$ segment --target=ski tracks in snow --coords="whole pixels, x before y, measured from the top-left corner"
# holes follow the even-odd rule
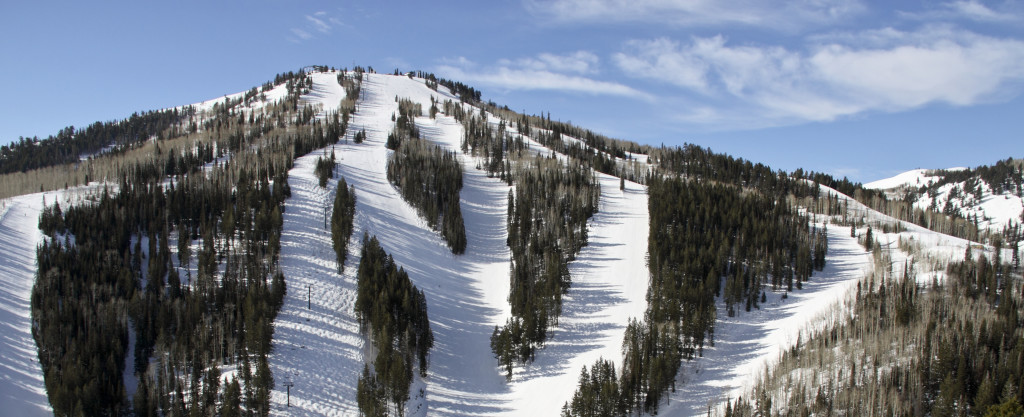
[[[0,401],[5,415],[30,416],[53,415],[46,393],[42,371],[38,358],[37,347],[31,332],[32,325],[31,312],[31,294],[37,272],[36,248],[44,239],[38,228],[38,218],[43,206],[43,194],[31,194],[11,198],[4,202],[5,207],[0,214]],[[47,193],[51,203],[55,193]]]

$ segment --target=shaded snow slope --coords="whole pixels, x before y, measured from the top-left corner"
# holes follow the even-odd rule
[[[52,410],[46,395],[42,370],[39,363],[36,344],[31,332],[31,294],[37,271],[36,248],[44,238],[38,227],[38,219],[42,209],[44,197],[50,205],[59,193],[50,192],[25,195],[3,200],[0,212],[0,402],[1,414],[15,416],[37,416],[52,415]]]
[[[414,283],[426,293],[435,341],[426,391],[430,403],[420,397],[414,386],[409,407],[410,414],[442,414],[492,414],[503,409],[506,388],[488,348],[490,331],[504,309],[486,302],[504,297],[484,297],[484,286],[495,280],[507,286],[508,257],[503,217],[507,189],[499,181],[468,171],[462,195],[469,247],[466,254],[455,258],[444,243],[388,183],[385,173],[388,151],[383,145],[393,124],[390,115],[398,110],[394,98],[407,78],[366,75],[358,110],[352,119],[347,139],[334,146],[339,164],[338,173],[356,188],[357,201],[354,238],[344,276],[335,273],[330,239],[323,225],[323,208],[333,200],[331,194],[320,190],[312,173],[317,152],[299,159],[290,174],[293,197],[287,201],[281,259],[290,289],[277,321],[272,366],[277,381],[292,380],[292,409],[284,410],[285,394],[280,384],[274,395],[275,412],[291,415],[351,415],[356,413],[355,386],[367,352],[354,315],[355,277],[361,236],[364,232],[378,236],[383,246],[409,274]],[[306,289],[313,284],[314,311],[306,312]],[[350,137],[364,128],[368,137],[363,144],[355,144]],[[328,77],[316,77],[314,94],[322,83],[337,81]]]
[[[829,250],[825,270],[815,273],[809,281],[803,284],[803,289],[788,293],[788,298],[782,298],[785,289],[773,291],[766,287],[767,303],[762,303],[762,308],[747,312],[738,307],[736,317],[728,317],[725,302],[718,299],[714,346],[704,347],[704,356],[684,364],[677,378],[678,391],[671,396],[671,403],[664,408],[664,415],[705,415],[710,407],[716,411],[728,398],[733,400],[751,386],[758,376],[787,349],[795,344],[801,332],[818,323],[836,306],[869,270],[872,256],[849,235],[849,228],[828,227]]]
[[[53,414],[46,395],[42,372],[37,357],[36,345],[31,333],[30,297],[37,267],[35,248],[42,240],[42,235],[38,228],[38,217],[42,207],[42,194],[30,194],[9,199],[3,202],[5,206],[0,217],[0,330],[0,400],[5,414],[29,416]]]

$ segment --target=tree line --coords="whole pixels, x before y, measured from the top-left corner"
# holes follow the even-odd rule
[[[0,146],[0,174],[26,171],[51,166],[78,162],[84,156],[100,152],[119,153],[136,146],[140,143],[155,137],[159,139],[181,136],[185,131],[170,129],[183,119],[192,116],[196,110],[190,106],[180,109],[174,109],[136,113],[121,121],[97,122],[84,128],[75,129],[72,125],[62,129],[56,134],[44,139],[23,137],[8,145]]]
[[[357,288],[356,311],[362,332],[369,335],[375,355],[371,366],[365,365],[357,384],[357,403],[361,413],[370,416],[404,415],[404,405],[409,397],[409,388],[413,378],[413,364],[417,361],[420,377],[426,377],[428,367],[428,354],[433,345],[434,339],[430,326],[425,295],[410,280],[407,274],[381,246],[376,237],[370,237],[364,234],[362,241],[361,257],[357,273]]]
[[[244,172],[237,183],[215,186],[212,180],[191,180],[166,190],[154,180],[123,180],[115,194],[103,193],[97,204],[76,206],[62,212],[56,207],[43,215],[42,226],[51,239],[38,250],[39,274],[32,297],[35,333],[49,398],[57,414],[109,414],[131,409],[137,414],[214,409],[219,393],[219,364],[243,363],[247,409],[260,413],[269,412],[269,394],[273,386],[268,364],[272,324],[285,292],[284,276],[276,268],[286,176],[278,176],[273,187],[266,178],[250,180]],[[191,259],[190,242],[197,236],[202,242],[198,250],[197,273],[182,275],[172,261],[170,241],[177,234],[179,259]],[[141,381],[134,399],[126,399],[121,376],[125,371],[134,374]],[[199,216],[191,218],[189,210],[174,210],[170,200],[187,207],[197,207]],[[129,354],[134,356],[133,370],[124,369],[124,358]],[[135,336],[134,352],[126,352],[130,332]],[[224,260],[224,273],[220,274],[218,258]],[[103,349],[114,344],[120,349]]]
[[[647,181],[649,198],[650,230],[648,249],[650,275],[647,310],[642,320],[632,319],[627,326],[623,342],[623,366],[617,378],[611,363],[598,362],[585,379],[582,375],[577,393],[562,411],[567,416],[592,415],[585,403],[606,404],[612,415],[626,415],[633,412],[657,413],[666,392],[675,389],[676,375],[683,361],[701,356],[704,345],[714,341],[716,296],[724,298],[730,315],[737,314],[733,305],[742,304],[748,310],[758,307],[767,289],[790,291],[801,286],[813,272],[823,267],[827,244],[824,230],[811,230],[809,220],[788,203],[785,196],[767,195],[720,183],[652,175]]]
[[[395,127],[388,137],[387,147],[394,150],[389,157],[386,170],[389,181],[397,187],[404,200],[417,209],[418,214],[425,219],[430,227],[439,231],[453,253],[460,254],[465,253],[467,242],[464,221],[461,213],[460,194],[463,184],[463,176],[461,163],[453,152],[448,152],[420,138],[413,119],[422,111],[419,105],[403,98],[399,103],[400,114],[397,118]]]
[[[511,185],[512,161],[523,159],[526,148],[522,135],[511,135],[504,120],[499,121],[497,129],[493,128],[489,122],[486,112],[482,109],[477,115],[471,111],[467,112],[461,105],[454,104],[449,101],[444,104],[446,114],[451,115],[463,125],[463,136],[460,147],[463,153],[479,158],[478,168],[483,170],[491,177],[497,177]]]
[[[548,328],[556,324],[561,311],[562,296],[568,291],[571,281],[568,265],[587,243],[587,220],[597,212],[600,187],[593,171],[577,164],[563,164],[554,158],[538,157],[531,161],[518,164],[511,176],[516,187],[509,191],[507,220],[508,230],[508,243],[511,250],[510,292],[509,299],[513,315],[503,327],[496,326],[491,337],[491,349],[510,380],[513,362],[532,362],[538,347],[546,341]]]

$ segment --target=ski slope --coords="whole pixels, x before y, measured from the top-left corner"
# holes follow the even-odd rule
[[[677,378],[677,389],[661,412],[666,415],[706,415],[709,411],[714,415],[721,415],[725,402],[742,395],[748,398],[754,384],[785,350],[795,345],[799,338],[815,328],[848,312],[851,302],[849,298],[858,283],[872,273],[876,259],[850,233],[850,227],[828,225],[829,248],[827,262],[823,271],[816,272],[801,290],[793,290],[784,300],[780,291],[767,291],[767,303],[749,312],[738,309],[735,317],[728,317],[725,303],[718,300],[714,347],[705,347],[703,356],[684,364]],[[836,196],[848,205],[849,216],[874,227],[873,235],[881,250],[879,255],[888,258],[890,272],[901,273],[904,266],[913,262],[919,285],[926,286],[945,279],[945,269],[948,262],[961,261],[967,248],[971,246],[975,257],[994,255],[993,248],[939,233],[884,215],[829,187],[821,186],[823,196]],[[880,228],[882,224],[901,225],[903,231],[886,233]],[[859,238],[867,232],[867,225],[854,230]],[[901,240],[905,246],[916,248],[909,254],[900,245]],[[1004,259],[1011,255],[1009,250],[1004,248]],[[823,227],[819,221],[815,227]]]
[[[849,229],[832,226],[828,228],[828,251],[826,267],[823,271],[816,271],[800,290],[789,291],[787,299],[782,298],[785,289],[773,291],[766,287],[767,302],[749,312],[737,307],[735,317],[728,317],[726,304],[720,299],[717,303],[717,316],[714,347],[704,347],[704,356],[684,364],[677,378],[677,392],[671,396],[670,403],[664,409],[663,414],[686,416],[705,415],[709,410],[718,411],[728,399],[734,400],[752,386],[757,377],[787,349],[795,344],[802,332],[826,319],[831,310],[844,300],[849,291],[870,270],[871,256],[849,234]]]
[[[93,183],[92,187],[86,186],[55,192],[28,194],[7,199],[0,202],[0,410],[0,414],[14,416],[45,416],[53,413],[47,397],[35,341],[32,335],[31,294],[37,272],[36,247],[43,242],[44,236],[38,228],[38,220],[44,204],[51,205],[57,201],[64,207],[79,203],[83,194],[97,185]]]
[[[356,272],[363,233],[375,236],[426,295],[435,342],[426,379],[416,376],[405,411],[409,416],[557,415],[576,389],[580,369],[601,358],[610,359],[621,369],[621,340],[629,318],[643,318],[649,275],[646,263],[648,231],[647,194],[644,186],[626,181],[626,190],[619,190],[619,179],[598,173],[601,190],[599,210],[589,222],[589,243],[569,266],[573,284],[563,299],[563,314],[533,363],[516,366],[510,383],[489,349],[491,332],[511,315],[508,302],[510,255],[506,240],[507,184],[476,169],[477,160],[458,151],[464,130],[459,122],[441,113],[434,119],[419,116],[415,121],[424,139],[456,152],[465,172],[461,201],[468,242],[466,254],[453,256],[447,246],[387,180],[385,170],[390,151],[383,147],[399,108],[395,97],[411,99],[429,110],[431,99],[459,101],[442,86],[435,92],[417,78],[365,73],[360,96],[345,139],[297,159],[288,179],[293,195],[286,201],[280,259],[289,292],[276,320],[270,364],[276,384],[272,397],[272,415],[357,415],[356,386],[359,374],[373,354],[355,318]],[[703,356],[684,364],[661,415],[701,415],[742,393],[802,332],[826,319],[870,268],[872,258],[843,227],[829,226],[829,258],[825,269],[783,300],[781,292],[770,292],[763,307],[728,318],[724,303],[719,303],[714,346],[705,347]],[[35,276],[35,247],[43,238],[36,227],[44,195],[34,194],[5,200],[0,211],[0,371],[0,402],[6,415],[51,415],[31,334],[30,295]],[[338,163],[334,178],[344,177],[357,194],[355,226],[344,271],[339,275],[327,225],[337,182],[321,189],[313,172],[317,157],[335,152]],[[898,249],[900,239],[924,248],[919,258],[957,259],[971,243],[907,224],[902,233],[873,232],[896,263],[914,258]],[[337,72],[310,73],[314,85],[302,102],[320,107],[320,118],[337,109],[345,93],[337,81]],[[870,222],[895,221],[849,199],[850,209]],[[267,93],[268,101],[246,105],[252,111],[286,94],[280,85]],[[942,278],[942,271],[926,271],[918,277],[923,283]],[[536,140],[523,138],[533,153],[550,154]],[[924,177],[924,171],[888,182],[908,183]],[[71,202],[68,192],[48,193],[46,199],[59,198]],[[199,110],[210,110],[221,98],[197,104]],[[356,145],[352,136],[365,129],[365,142]],[[488,120],[496,125],[501,120],[489,113]]]
[[[31,320],[30,299],[36,271],[36,247],[42,240],[42,234],[38,228],[38,217],[42,207],[42,194],[29,194],[5,200],[0,217],[0,330],[0,402],[3,406],[4,414],[26,416],[53,415],[47,398],[42,373],[37,357],[36,345],[31,333]],[[55,193],[49,193],[52,199]]]
[[[466,254],[453,256],[438,233],[431,230],[386,179],[386,137],[393,127],[392,114],[397,113],[395,97],[412,99],[429,109],[431,95],[440,100],[455,99],[444,91],[428,90],[421,80],[366,73],[360,98],[346,138],[333,146],[298,159],[288,178],[293,195],[286,203],[281,259],[289,291],[277,320],[271,365],[277,384],[273,399],[275,415],[355,415],[355,390],[358,374],[371,353],[359,332],[354,312],[356,270],[362,233],[377,236],[382,245],[409,274],[413,282],[426,293],[435,342],[427,378],[414,384],[406,412],[411,415],[555,415],[574,392],[580,368],[602,357],[620,360],[619,348],[627,319],[643,315],[648,275],[645,263],[648,224],[646,193],[641,185],[631,183],[620,192],[617,178],[601,176],[602,193],[599,213],[591,220],[590,243],[570,266],[574,285],[564,300],[563,317],[534,363],[516,367],[513,382],[507,382],[489,348],[491,331],[511,315],[508,303],[510,257],[505,219],[509,186],[475,168],[476,160],[461,154],[465,177],[461,200],[468,241]],[[336,173],[357,189],[355,229],[345,273],[337,275],[329,234],[323,223],[324,206],[330,208],[334,190],[320,189],[312,172],[317,156],[333,148],[339,163]],[[440,115],[435,119],[420,117],[415,120],[424,138],[452,151],[461,143],[462,125],[450,117]],[[342,99],[334,73],[313,74],[314,86],[308,100],[322,103],[326,110]],[[364,128],[368,136],[362,144],[353,143],[351,136]],[[283,382],[292,382],[289,409]]]

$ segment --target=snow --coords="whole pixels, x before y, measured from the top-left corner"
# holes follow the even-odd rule
[[[516,402],[515,415],[556,415],[576,390],[581,368],[592,365],[600,358],[612,360],[620,370],[622,363],[621,347],[626,325],[630,318],[642,319],[647,306],[645,298],[649,279],[649,272],[645,261],[649,228],[646,190],[639,184],[626,182],[626,190],[619,190],[619,179],[599,173],[601,192],[599,211],[590,222],[589,244],[570,265],[573,286],[563,300],[563,312],[544,349],[539,351],[535,363],[517,369],[513,389]]]
[[[259,100],[259,95],[248,107],[252,109],[257,109],[268,103],[274,103],[287,96],[287,88],[285,82],[275,86],[270,90],[263,92],[259,89],[266,98],[265,100]],[[204,101],[191,105],[199,112],[207,112],[212,110],[216,104],[224,105],[228,99],[235,101],[244,98],[247,91],[243,91]],[[178,108],[180,109],[188,106],[183,106]]]
[[[849,235],[849,229],[830,225],[828,229],[829,251],[825,270],[815,273],[800,289],[789,292],[787,299],[781,299],[785,289],[774,291],[767,289],[767,302],[749,312],[737,307],[736,317],[728,317],[725,302],[718,300],[714,347],[704,347],[704,356],[684,364],[677,378],[677,392],[672,395],[670,402],[661,412],[667,415],[703,415],[711,408],[717,410],[728,399],[734,400],[749,389],[757,377],[787,349],[795,344],[801,332],[821,322],[844,298],[869,269],[872,256]]]
[[[373,353],[359,329],[355,314],[356,272],[363,233],[373,234],[426,295],[435,342],[427,378],[416,377],[406,409],[408,415],[556,415],[575,390],[580,369],[604,357],[621,369],[621,342],[627,320],[644,316],[648,278],[646,259],[648,233],[647,193],[642,185],[626,181],[626,190],[619,190],[619,178],[598,174],[601,191],[599,212],[589,221],[589,243],[571,264],[572,286],[563,299],[563,314],[533,363],[515,366],[512,382],[507,382],[488,346],[491,332],[509,317],[509,254],[505,216],[509,186],[476,168],[477,159],[457,152],[465,172],[461,201],[468,242],[466,254],[456,256],[386,179],[385,168],[390,151],[383,147],[398,109],[395,97],[412,99],[429,109],[431,99],[459,101],[443,88],[433,92],[421,79],[365,73],[360,98],[345,139],[296,160],[288,179],[293,195],[286,203],[280,262],[289,290],[277,319],[270,362],[276,384],[272,397],[273,415],[355,415],[357,378]],[[829,258],[825,269],[783,300],[781,291],[770,291],[763,308],[727,317],[724,303],[719,302],[714,346],[705,347],[703,356],[683,365],[663,415],[696,415],[739,395],[803,332],[827,319],[869,269],[872,257],[849,234],[849,227],[829,226]],[[4,200],[0,218],[0,402],[11,415],[51,414],[31,334],[30,295],[35,276],[35,248],[43,238],[36,226],[44,195],[34,194]],[[941,267],[933,271],[923,259],[958,260],[971,243],[905,223],[906,232],[886,234],[876,227],[874,233],[896,265],[914,257],[922,268],[921,283],[942,278]],[[313,170],[317,158],[334,150],[338,163],[335,178],[344,177],[357,191],[355,227],[343,275],[338,273],[325,216],[331,209],[336,183],[320,188]],[[302,103],[320,106],[319,118],[337,109],[344,95],[335,72],[311,73],[314,84]],[[461,144],[462,124],[440,113],[436,119],[415,118],[423,138],[455,152]],[[1020,211],[1020,201],[989,194],[979,203],[989,216]],[[867,185],[886,189],[930,180],[926,170],[917,170]],[[850,209],[871,224],[897,222],[849,199]],[[921,248],[921,255],[906,255],[896,243],[901,240]],[[281,85],[268,92],[266,102],[277,101],[287,92]],[[525,136],[531,151],[547,155],[551,152]],[[368,138],[361,144],[354,144],[353,135],[364,128]],[[222,98],[200,103],[199,109],[209,109]],[[288,408],[285,383],[293,384]],[[47,198],[69,198],[63,193],[47,193]],[[500,122],[494,115],[487,115],[491,124]],[[825,194],[837,192],[822,186]]]
[[[370,351],[360,334],[354,314],[355,276],[362,232],[377,236],[382,245],[409,274],[414,283],[426,293],[435,342],[427,378],[415,382],[406,410],[412,415],[555,415],[573,393],[580,369],[601,357],[621,361],[620,346],[627,318],[643,316],[648,276],[645,261],[648,224],[646,193],[641,185],[627,182],[627,190],[619,191],[617,178],[600,175],[602,190],[600,212],[591,220],[590,243],[570,266],[574,285],[564,299],[563,316],[534,363],[516,367],[514,380],[508,384],[489,348],[489,336],[509,315],[509,253],[505,220],[509,186],[475,168],[475,159],[459,154],[465,172],[461,201],[469,245],[464,255],[452,255],[438,233],[430,229],[387,181],[385,173],[388,150],[383,146],[397,108],[394,97],[409,98],[429,108],[431,95],[442,102],[451,95],[426,89],[422,80],[366,73],[357,112],[352,119],[347,139],[332,146],[340,162],[337,172],[356,188],[357,201],[355,230],[344,275],[336,274],[328,232],[323,228],[323,208],[333,201],[333,190],[320,190],[311,171],[319,151],[298,159],[288,179],[293,195],[286,203],[281,263],[290,290],[277,320],[271,367],[279,384],[273,398],[275,415],[350,415],[356,413],[355,384]],[[453,119],[439,114],[436,120],[420,116],[415,120],[424,138],[453,151],[459,148],[463,127]],[[314,89],[306,99],[326,105],[336,102],[336,94],[327,93],[337,84],[334,72],[314,77]],[[285,407],[286,396],[281,380],[293,382],[290,408]],[[368,137],[362,145],[351,142],[351,135],[364,128]],[[306,308],[309,284],[313,286],[312,312]]]
[[[329,183],[330,190],[321,189],[312,170],[321,152],[316,151],[296,160],[288,180],[293,196],[286,201],[281,242],[280,266],[286,278],[287,296],[275,322],[274,349],[269,361],[277,386],[272,399],[276,412],[294,413],[303,410],[312,415],[353,415],[357,413],[355,402],[356,377],[362,369],[363,341],[354,315],[355,291],[354,268],[348,267],[345,277],[337,275],[329,228],[324,228],[325,216],[332,206],[334,181]],[[318,83],[314,87],[325,101],[337,99]],[[288,400],[284,383],[293,382],[290,410],[282,408]],[[357,250],[359,245],[350,245],[350,259]],[[339,145],[341,158],[350,151]]]
[[[323,117],[326,113],[337,111],[340,106],[341,102],[345,97],[345,93],[344,89],[337,81],[337,72],[319,72],[308,75],[314,81],[314,87],[308,95],[303,96],[302,101],[305,103],[313,103],[322,105],[323,107],[319,117]]]
[[[42,371],[38,359],[36,345],[31,332],[31,293],[36,275],[36,248],[44,238],[38,227],[38,218],[43,206],[44,197],[51,205],[57,193],[52,192],[18,196],[3,201],[4,209],[0,217],[0,382],[0,401],[5,415],[32,416],[53,415],[46,394]]]
[[[984,229],[992,229],[1000,231],[1011,222],[1018,224],[1021,222],[1021,214],[1024,209],[1024,200],[1022,196],[1007,192],[1000,194],[995,194],[989,184],[981,182],[977,186],[982,188],[981,199],[977,199],[969,190],[965,190],[965,183],[946,184],[938,188],[935,198],[937,208],[941,210],[945,207],[947,201],[952,200],[951,205],[958,210],[965,218],[972,219],[977,216],[979,228]],[[931,199],[926,194],[914,203],[915,207],[926,209],[931,205]],[[953,188],[957,189],[958,197],[953,197]]]
[[[1019,224],[1021,220],[1021,214],[1024,210],[1024,198],[1012,191],[996,194],[986,182],[978,181],[982,190],[981,199],[974,198],[963,182],[946,184],[937,189],[935,195],[935,209],[942,211],[947,201],[951,199],[951,191],[956,187],[961,197],[952,199],[951,205],[958,210],[965,218],[972,219],[977,216],[979,228],[1000,231],[1012,222]],[[929,185],[941,179],[934,170],[917,169],[902,173],[892,177],[868,183],[863,187],[894,192],[907,188],[917,188]],[[927,210],[932,205],[932,198],[923,194],[913,205],[918,208]],[[943,171],[958,171],[968,169],[961,167],[955,167]],[[896,198],[901,198],[901,194],[895,194]]]
[[[968,211],[967,215],[974,213],[979,213],[979,217],[984,217],[991,228],[995,227],[997,230],[1013,221],[1019,224],[1021,221],[1021,214],[1024,209],[1024,200],[1020,196],[1007,194],[999,195],[993,195],[987,184],[981,185],[987,190],[975,210]]]
[[[934,170],[922,169],[916,169],[910,171],[904,172],[892,177],[879,180],[864,184],[863,187],[869,189],[877,189],[884,190],[893,189],[906,186],[916,187],[925,186],[941,177],[929,175]]]

